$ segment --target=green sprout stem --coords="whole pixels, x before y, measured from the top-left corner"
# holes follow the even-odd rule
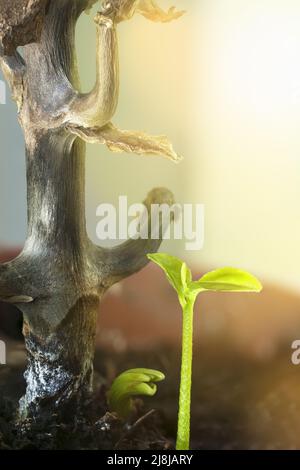
[[[190,446],[190,421],[191,399],[192,373],[193,343],[193,317],[195,300],[199,294],[206,291],[219,292],[259,292],[263,289],[261,283],[251,274],[245,271],[229,267],[218,269],[207,273],[198,280],[193,281],[191,271],[186,264],[178,258],[167,254],[159,253],[147,255],[149,259],[155,263],[164,271],[169,282],[177,292],[179,302],[183,311],[182,355],[179,401],[178,424],[176,450],[189,450]]]
[[[193,300],[189,300],[183,308],[183,321],[182,344],[182,353],[181,372],[180,387],[179,402],[178,425],[176,448],[178,450],[185,450],[189,449],[190,437],[190,420],[191,398],[192,372],[193,344],[193,330],[194,298]]]

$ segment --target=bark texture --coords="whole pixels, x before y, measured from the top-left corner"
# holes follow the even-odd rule
[[[94,4],[96,0],[0,0],[0,57],[2,68],[18,107],[19,120],[25,136],[27,169],[28,235],[22,254],[13,261],[0,265],[0,299],[17,305],[25,315],[23,331],[28,352],[28,367],[26,372],[27,390],[20,403],[21,416],[38,416],[43,410],[52,412],[56,408],[74,411],[91,390],[96,319],[99,302],[103,294],[112,284],[141,269],[147,262],[146,254],[157,250],[162,240],[131,240],[111,250],[92,245],[86,232],[84,191],[85,179],[85,140],[106,143],[114,150],[125,150],[140,153],[163,154],[176,160],[177,156],[166,138],[118,130],[109,122],[117,106],[118,90],[118,70],[116,24],[128,16],[128,1],[118,0],[103,5],[101,12],[95,18],[98,44],[97,57],[97,74],[95,88],[88,94],[80,94],[74,43],[75,25],[81,13]],[[173,203],[172,194],[166,189],[154,189],[144,203]],[[18,54],[16,47],[23,45],[22,57]],[[142,7],[142,2],[135,1],[136,6]],[[110,136],[107,142],[108,127]]]
[[[48,0],[14,0],[4,1],[2,0],[0,4],[0,37],[4,50],[5,54],[12,54],[17,47],[39,40],[42,28]]]

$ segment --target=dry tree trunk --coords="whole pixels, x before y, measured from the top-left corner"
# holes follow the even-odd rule
[[[0,298],[17,306],[23,312],[24,320],[23,330],[28,354],[28,365],[26,373],[27,391],[20,403],[21,417],[34,416],[57,409],[77,410],[91,390],[96,320],[99,302],[103,294],[112,284],[141,269],[147,262],[146,253],[158,250],[161,240],[131,240],[111,250],[101,248],[92,244],[86,233],[84,192],[85,170],[85,141],[104,143],[113,151],[125,150],[137,153],[163,154],[174,159],[178,158],[165,137],[149,137],[142,133],[117,130],[110,122],[117,104],[118,90],[118,73],[116,23],[132,16],[134,6],[147,16],[149,10],[142,11],[145,0],[115,0],[104,6],[95,18],[97,30],[97,77],[95,86],[91,93],[83,95],[79,91],[74,42],[75,25],[82,12],[94,4],[96,0],[0,0],[0,62],[18,107],[19,120],[25,136],[27,166],[28,236],[22,253],[13,261],[0,265]],[[156,189],[149,194],[146,203],[172,203],[172,193],[163,189]],[[23,45],[22,56],[15,49]]]

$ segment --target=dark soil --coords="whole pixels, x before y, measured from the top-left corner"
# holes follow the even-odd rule
[[[17,426],[14,422],[15,404],[7,399],[0,399],[0,450],[61,450],[66,449],[107,450],[117,449],[121,450],[134,449],[139,450],[152,449],[171,449],[172,445],[160,432],[161,425],[159,417],[156,411],[152,410],[128,424],[119,420],[116,415],[108,412],[99,414],[97,420],[90,417],[77,417],[74,422],[66,424],[56,416],[52,416],[50,421],[41,421],[34,423],[30,420]],[[92,408],[94,403],[90,402]]]
[[[135,401],[135,411],[127,422],[123,422],[114,414],[107,411],[106,390],[105,384],[99,384],[100,380],[96,380],[95,388],[96,392],[83,406],[85,412],[70,421],[66,422],[62,416],[55,414],[46,418],[41,417],[37,423],[29,419],[20,423],[16,424],[16,410],[18,401],[1,395],[0,400],[0,450],[58,450],[67,449],[110,450],[114,449],[119,450],[135,449],[140,450],[148,449],[155,450],[172,448],[172,443],[162,435],[162,421],[158,411],[153,409],[144,411],[144,403],[140,400]]]
[[[84,417],[76,417],[72,424],[66,424],[57,416],[53,416],[50,423],[45,422],[38,424],[28,423],[21,428],[14,425],[14,415],[18,399],[25,389],[22,374],[25,364],[0,367],[0,449],[173,449],[176,432],[177,406],[180,352],[175,350],[158,350],[160,351],[130,352],[120,354],[97,351],[95,361],[96,376],[94,397],[86,407],[87,412]],[[234,353],[216,346],[195,351],[192,411],[192,449],[300,449],[300,369],[290,364],[290,349],[283,348],[282,353],[266,362],[259,362],[237,357]],[[108,413],[105,398],[106,387],[119,372],[134,367],[148,367],[160,369],[166,373],[166,381],[160,384],[156,397],[143,401],[137,401],[135,414],[128,423],[121,422],[115,415]]]

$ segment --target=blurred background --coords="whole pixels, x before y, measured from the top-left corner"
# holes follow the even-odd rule
[[[266,282],[297,299],[293,309],[298,320],[298,294],[300,290],[300,251],[298,247],[300,236],[300,142],[299,135],[300,113],[300,7],[297,0],[201,0],[172,0],[177,9],[186,9],[187,13],[177,21],[166,24],[153,23],[138,15],[119,25],[121,85],[119,106],[113,122],[123,129],[138,129],[154,134],[166,133],[184,159],[178,166],[162,158],[110,153],[104,146],[87,145],[86,196],[87,225],[90,238],[96,243],[97,207],[102,201],[117,204],[119,195],[127,195],[130,203],[142,201],[149,190],[156,186],[166,186],[173,191],[179,203],[200,203],[205,205],[205,247],[199,252],[184,251],[184,241],[165,241],[161,250],[183,257],[199,271],[224,265],[236,266],[251,271]],[[22,247],[26,236],[26,186],[23,136],[17,121],[16,110],[7,90],[7,103],[0,106],[1,145],[0,174],[0,212],[1,216],[0,245],[4,248]],[[89,15],[82,15],[77,28],[77,50],[83,92],[93,87],[95,73],[95,28],[92,18],[97,9],[97,4]],[[287,307],[276,299],[273,306],[286,326]],[[170,0],[160,0],[161,7],[170,7]]]
[[[211,265],[234,264],[253,270],[256,274],[296,290],[300,290],[300,253],[297,249],[300,231],[300,157],[299,121],[300,117],[300,36],[299,21],[300,7],[297,0],[201,0],[172,0],[178,9],[187,9],[187,14],[177,21],[167,24],[156,24],[137,16],[119,26],[121,74],[120,103],[113,122],[124,129],[142,129],[150,133],[164,133],[169,136],[175,148],[186,159],[178,166],[158,157],[153,158],[111,153],[100,145],[87,145],[87,220],[90,237],[96,242],[96,207],[102,202],[117,203],[119,195],[128,195],[129,201],[140,202],[151,187],[163,185],[173,190],[179,203],[203,203],[206,209],[205,246],[201,252],[185,253],[183,243],[177,241],[164,244],[164,250],[189,258],[190,262]],[[1,222],[0,243],[7,246],[22,245],[26,236],[25,171],[23,137],[17,122],[15,106],[7,92],[7,104],[0,106],[1,141],[0,182],[1,191],[0,206]],[[92,20],[96,7],[90,15],[82,15],[77,30],[77,47],[83,91],[88,91],[93,86],[95,74],[95,27]],[[171,0],[160,0],[160,4],[167,9]]]
[[[298,369],[290,364],[291,342],[300,338],[300,140],[300,3],[293,0],[158,0],[164,9],[172,5],[187,10],[186,15],[171,24],[154,24],[139,16],[119,26],[121,83],[119,107],[113,121],[119,128],[142,130],[152,134],[166,134],[185,160],[178,166],[158,157],[143,157],[111,153],[100,145],[87,145],[86,196],[86,211],[89,236],[96,244],[96,208],[102,201],[117,204],[119,195],[127,195],[130,203],[141,202],[152,187],[165,186],[172,190],[180,203],[200,203],[205,205],[205,245],[199,253],[184,251],[184,241],[166,241],[161,250],[183,257],[190,263],[197,275],[208,269],[229,265],[249,270],[261,279],[265,288],[261,295],[221,295],[205,294],[199,304],[195,324],[195,345],[222,351],[229,350],[254,363],[275,369],[277,356],[284,357],[281,375]],[[97,341],[102,348],[120,354],[129,349],[153,349],[158,344],[179,345],[181,322],[175,295],[157,268],[151,266],[112,289],[102,304]],[[0,106],[1,146],[0,171],[0,244],[2,248],[2,259],[6,259],[25,242],[26,230],[26,187],[23,137],[16,118],[16,110],[7,90],[7,104]],[[83,91],[89,91],[93,85],[95,74],[95,27],[92,20],[95,7],[91,14],[82,16],[77,27],[77,50]],[[291,402],[290,386],[282,391],[286,401]],[[271,390],[274,385],[273,376],[268,376],[271,381],[265,386]]]

